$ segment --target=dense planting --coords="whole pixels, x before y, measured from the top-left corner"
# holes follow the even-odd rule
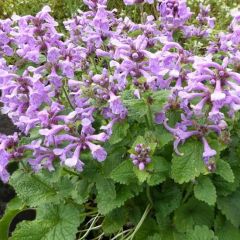
[[[240,196],[239,180],[240,164],[238,157],[239,146],[240,68],[240,10],[231,11],[232,22],[224,32],[215,29],[215,19],[209,6],[200,5],[199,13],[193,13],[184,0],[143,1],[123,0],[127,6],[136,4],[136,12],[142,13],[138,24],[128,17],[116,14],[116,10],[107,10],[107,0],[83,0],[89,11],[80,11],[71,19],[64,22],[66,32],[60,33],[57,29],[58,23],[50,16],[51,10],[47,5],[35,16],[14,16],[10,19],[0,20],[0,83],[2,110],[19,130],[12,135],[0,134],[0,178],[5,183],[10,183],[18,195],[10,202],[0,223],[0,233],[8,240],[8,227],[17,213],[33,207],[37,215],[35,221],[25,221],[19,224],[10,239],[16,240],[63,239],[130,239],[166,240],[177,239],[236,240],[240,238],[240,217],[238,213]],[[153,15],[146,15],[143,5],[150,4]],[[17,163],[17,170],[10,174],[9,167]]]

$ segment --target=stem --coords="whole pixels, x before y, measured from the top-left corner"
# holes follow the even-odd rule
[[[141,22],[143,25],[144,21],[144,16],[143,15],[144,11],[143,6],[145,4],[140,4],[139,8],[140,8]]]
[[[193,183],[190,183],[190,185],[187,189],[185,196],[183,197],[182,202],[183,203],[188,199],[191,194],[193,186]]]
[[[96,215],[96,216],[90,226],[87,230],[87,232],[78,240],[84,240],[93,228],[94,225],[98,219],[99,215],[100,214]]]
[[[130,233],[128,232],[132,231],[132,229],[128,229],[126,230],[125,230],[117,234],[117,235],[110,239],[110,240],[114,240],[123,235],[126,233]]]
[[[153,12],[153,14],[156,21],[158,18],[158,13],[156,9],[157,5],[157,4],[156,0],[153,2],[155,3],[151,5]]]
[[[151,209],[151,205],[149,204],[146,208],[142,217],[136,227],[134,231],[126,240],[133,240],[134,237],[142,225]]]
[[[64,167],[63,170],[64,171],[72,175],[74,175],[80,177],[80,174],[78,174],[75,172],[68,169]]]
[[[91,63],[93,64],[96,72],[97,74],[98,70],[94,59],[91,55],[90,57]]]
[[[72,110],[76,110],[75,109],[72,104],[70,100],[67,92],[64,86],[62,87],[63,89],[63,91],[66,98],[69,104],[72,109]]]
[[[148,117],[151,131],[152,130],[154,130],[154,126],[153,121],[152,112],[151,108],[149,104],[147,104],[148,108]]]
[[[151,195],[151,193],[149,185],[147,185],[146,190],[146,194],[151,206],[153,206],[153,201]]]

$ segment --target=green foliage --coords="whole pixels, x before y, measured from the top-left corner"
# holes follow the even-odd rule
[[[182,154],[182,156],[180,156],[175,153],[173,153],[172,167],[172,178],[173,178],[175,182],[182,184],[182,183],[187,182],[194,179],[200,175],[201,173],[205,173],[206,171],[202,158],[202,153],[203,151],[202,146],[199,142],[192,140],[190,140],[180,147],[179,146],[179,150]]]
[[[191,229],[196,225],[205,225],[209,227],[212,225],[214,217],[214,208],[208,205],[193,198],[191,198],[188,202],[182,205],[175,211],[174,222],[178,231],[183,232],[184,232]]]
[[[38,212],[36,220],[30,222],[26,221],[19,224],[13,235],[10,239],[13,240],[57,240],[74,239],[77,232],[77,228],[84,219],[83,217],[80,217],[79,209],[72,204],[65,204],[57,205],[49,204],[45,204],[38,208]]]
[[[194,187],[194,194],[196,198],[209,204],[210,205],[214,205],[216,201],[217,196],[216,193],[216,189],[210,178],[203,176],[205,177],[200,177],[197,181],[196,185]]]
[[[237,190],[237,191],[225,197],[219,197],[217,202],[217,206],[226,217],[234,226],[238,228],[240,225],[240,213],[239,215],[240,207],[239,203],[240,199],[240,189]]]
[[[24,211],[24,206],[19,198],[16,197],[10,201],[7,206],[7,208],[3,217],[1,218],[0,223],[0,231],[1,235],[0,239],[3,240],[7,240],[8,238],[10,225],[11,223],[18,213],[20,213],[23,209]]]
[[[214,232],[211,230],[206,226],[195,226],[195,228],[187,233],[187,235],[186,240],[218,240],[218,237],[214,236]]]

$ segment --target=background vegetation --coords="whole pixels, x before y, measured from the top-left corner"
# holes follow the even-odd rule
[[[21,15],[25,15],[29,14],[31,15],[35,14],[45,5],[49,5],[52,9],[54,18],[61,22],[76,13],[77,9],[84,9],[85,7],[83,0],[0,0],[0,19],[10,17],[14,13]],[[230,9],[235,8],[240,5],[240,0],[221,0],[223,1],[215,0],[188,0],[188,3],[192,10],[197,14],[200,3],[207,4],[211,4],[212,14],[214,16],[217,18],[217,23],[219,28],[223,28],[229,24],[230,18]],[[108,6],[110,9],[117,8],[120,13],[123,10],[128,12],[128,16],[136,10],[135,7],[125,7],[122,0],[108,0]],[[151,8],[147,4],[144,10],[151,14]]]

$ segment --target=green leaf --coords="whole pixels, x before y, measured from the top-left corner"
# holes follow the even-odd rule
[[[12,199],[8,204],[4,214],[0,221],[0,239],[3,240],[8,240],[9,230],[10,225],[12,221],[16,216],[19,213],[23,210],[24,210],[24,206],[20,199],[16,197]]]
[[[96,187],[98,192],[98,196],[102,196],[109,199],[109,201],[116,198],[116,193],[114,181],[111,179],[104,178],[104,176],[99,176],[99,180],[96,183]]]
[[[94,183],[92,183],[85,179],[81,179],[76,182],[75,188],[72,192],[72,197],[74,201],[78,204],[82,204],[86,202],[88,199],[90,192],[94,185]]]
[[[97,199],[98,209],[101,214],[105,215],[109,213],[113,210],[120,207],[129,199],[130,199],[139,194],[142,189],[137,185],[136,184],[133,184],[129,185],[116,185],[116,194],[115,198],[111,197],[106,194],[98,194]],[[112,198],[111,199],[111,200],[108,199]]]
[[[134,172],[136,176],[140,183],[146,182],[145,181],[150,177],[150,173],[148,171],[147,172],[145,168],[145,170],[140,170],[136,167],[134,167]]]
[[[129,125],[126,121],[124,122],[118,122],[114,124],[113,128],[113,132],[110,139],[109,138],[109,142],[110,144],[114,144],[118,143],[124,139],[127,135],[129,127]]]
[[[174,222],[176,227],[178,231],[183,232],[190,229],[195,225],[206,225],[210,228],[212,226],[214,213],[214,208],[204,203],[193,198],[188,201],[188,202],[184,204],[179,208],[175,211]]]
[[[240,203],[239,205],[240,199],[240,189],[237,190],[237,191],[225,197],[219,197],[217,201],[217,206],[226,217],[235,227],[239,227],[240,225],[240,213],[239,215],[240,209]]]
[[[160,111],[161,111],[161,110],[163,106],[166,102],[168,98],[170,91],[166,90],[160,90],[152,92],[151,93],[150,97],[151,97],[153,101],[154,102],[150,105],[151,107],[151,109],[154,114]]]
[[[146,115],[148,111],[146,104],[142,98],[141,99],[137,99],[131,98],[133,99],[123,100],[124,105],[127,107],[128,111],[128,116],[129,118],[134,120],[141,121],[143,119],[144,115]]]
[[[213,182],[217,190],[217,194],[220,196],[226,196],[230,194],[235,191],[239,187],[239,183],[237,178],[235,176],[235,179],[233,183],[228,182],[223,179],[223,178],[219,176],[215,176],[213,180]]]
[[[125,160],[113,170],[110,176],[114,181],[123,184],[128,184],[134,181],[135,179],[133,168],[133,163],[129,160]]]
[[[18,224],[16,229],[10,239],[11,240],[70,240],[74,240],[79,226],[84,219],[84,218],[80,216],[80,212],[78,208],[77,208],[71,204],[66,205],[62,204],[60,205],[43,205],[38,208],[37,216],[36,220],[32,221],[24,221]]]
[[[240,232],[239,228],[234,227],[229,221],[226,221],[224,225],[216,232],[217,237],[218,235],[219,240],[239,240],[240,238]]]
[[[155,131],[154,133],[156,137],[156,139],[158,143],[161,148],[165,146],[167,144],[173,140],[173,135],[166,130],[162,125],[157,125],[159,126],[155,126]]]
[[[218,240],[218,237],[214,236],[214,232],[211,230],[206,226],[195,226],[195,228],[194,229],[187,232],[186,240]]]
[[[170,167],[170,163],[164,158],[160,156],[159,157],[155,156],[151,157],[152,161],[147,167],[147,171],[149,172],[149,175],[147,179],[147,183],[151,186],[157,185],[165,181],[166,179],[169,175]]]
[[[106,234],[110,234],[114,233],[118,231],[122,228],[125,223],[127,215],[125,210],[124,208],[120,208],[113,211],[107,215],[105,217],[102,225],[104,233]]]
[[[147,238],[147,240],[161,240],[162,239],[160,234],[154,234],[154,235]]]
[[[200,175],[201,173],[205,173],[206,169],[202,159],[203,148],[201,143],[196,140],[192,140],[185,143],[180,147],[179,146],[179,150],[183,155],[184,156],[180,156],[175,153],[173,154],[172,167],[172,177],[174,181],[181,184],[185,182],[189,182],[189,181],[194,179]]]
[[[232,183],[233,181],[234,183],[234,175],[232,170],[228,162],[225,161],[221,159],[217,161],[216,170],[216,172],[215,173],[219,175],[225,180]]]
[[[159,218],[161,219],[166,217],[167,216],[180,206],[180,204],[182,196],[181,192],[178,187],[174,184],[168,184],[158,195],[157,194],[154,202],[154,206],[156,210],[157,219]]]
[[[18,197],[25,203],[30,206],[39,206],[39,205],[51,200],[55,200],[56,198],[56,193],[54,189],[49,184],[48,179],[45,179],[33,174],[27,173],[21,170],[18,170],[11,176],[10,183],[14,188],[16,192]]]
[[[210,205],[214,205],[216,202],[217,195],[216,194],[216,189],[210,178],[206,177],[207,176],[203,176],[199,178],[198,178],[195,186],[194,187],[194,194],[196,198],[209,204]]]

